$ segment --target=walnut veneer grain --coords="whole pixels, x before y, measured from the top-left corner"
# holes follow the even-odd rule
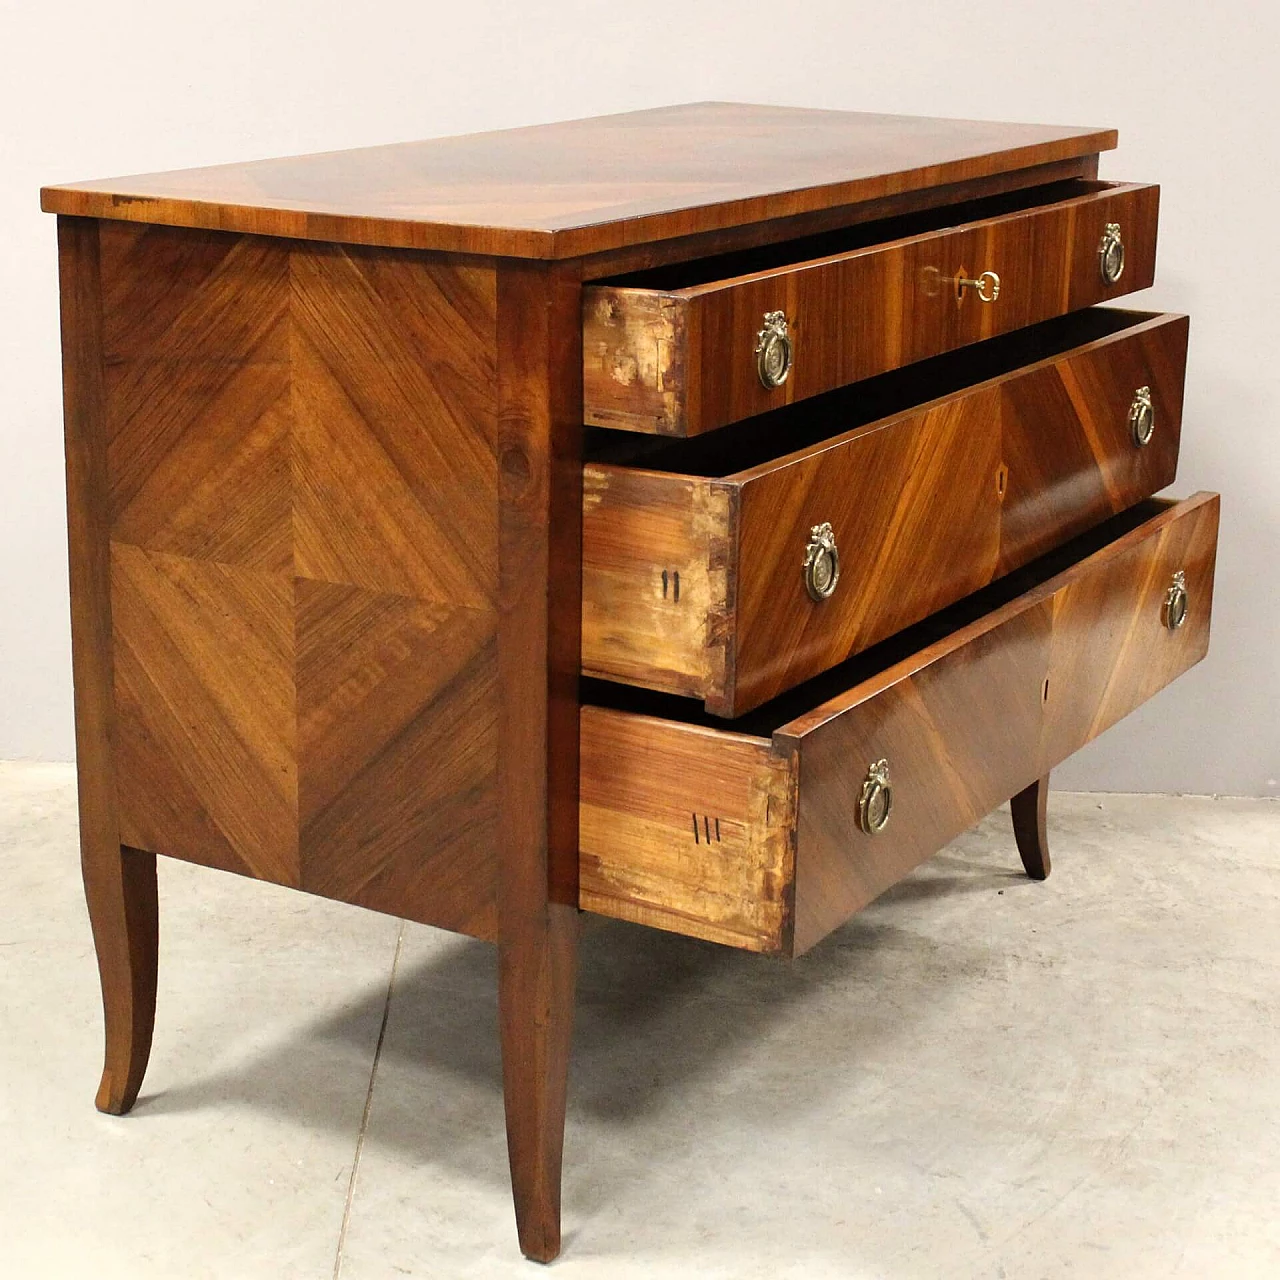
[[[1134,514],[1099,547],[1069,548],[1026,572],[1030,581],[1065,560],[1066,567],[970,621],[922,623],[922,646],[764,733],[764,708],[741,732],[599,704],[582,708],[581,905],[596,912],[759,951],[799,955],[1004,800],[1019,793],[1203,657],[1208,644],[1218,523],[1217,495],[1201,494],[1178,504],[1154,503]],[[867,769],[881,758],[888,761],[894,801],[889,824],[874,836],[859,828],[858,806]],[[1184,625],[1174,631],[1165,626],[1163,606],[1173,573],[1184,572],[1192,608]],[[843,677],[839,668],[825,677],[826,688]]]

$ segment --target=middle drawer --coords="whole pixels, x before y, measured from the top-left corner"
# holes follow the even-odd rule
[[[985,585],[1174,482],[1179,445],[1188,324],[1187,317],[1094,307],[750,421],[732,431],[659,447],[630,436],[608,459],[587,463],[584,478],[582,660],[584,674],[702,699],[712,715],[741,714]]]

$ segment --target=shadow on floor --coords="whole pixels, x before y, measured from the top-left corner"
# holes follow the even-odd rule
[[[656,1120],[678,1118],[691,1090],[716,1080],[746,1057],[769,1074],[770,1039],[806,1046],[805,1070],[796,1073],[794,1050],[777,1052],[777,1070],[789,1072],[784,1089],[769,1088],[768,1105],[779,1124],[811,1109],[859,1070],[876,1049],[882,1061],[904,1029],[944,1017],[951,998],[993,961],[974,936],[949,938],[945,947],[911,927],[925,908],[949,912],[962,896],[1038,889],[1013,867],[952,851],[936,857],[796,962],[786,963],[646,928],[592,918],[581,945],[570,1093],[570,1124],[603,1125],[633,1135]],[[455,1175],[505,1184],[495,947],[410,925],[392,999],[369,1141],[408,1161],[432,1161]],[[274,1108],[302,1126],[346,1125],[333,1104],[336,1088],[350,1088],[350,1055],[367,1047],[387,997],[382,984],[259,1057],[139,1101],[138,1120],[214,1105]],[[760,1108],[759,1098],[729,1090],[718,1101],[731,1128]],[[626,1170],[620,1166],[589,1198],[614,1194]],[[324,1065],[342,1056],[345,1086]],[[880,998],[885,982],[894,984],[892,1008]],[[703,1088],[698,1101],[705,1118],[708,1102]]]

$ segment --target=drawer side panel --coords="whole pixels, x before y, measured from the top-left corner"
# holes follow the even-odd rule
[[[584,673],[705,700],[724,687],[726,654],[725,615],[728,607],[732,494],[727,488],[696,478],[590,463],[583,474],[582,669]]]
[[[783,948],[791,903],[793,779],[790,758],[775,756],[768,741],[584,705],[581,712],[580,904],[585,910],[755,951],[776,952]]]

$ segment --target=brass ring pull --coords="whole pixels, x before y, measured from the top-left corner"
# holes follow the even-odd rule
[[[959,277],[957,281],[958,294],[962,297],[964,288],[973,288],[982,303],[994,303],[999,296],[1001,284],[999,276],[996,272],[988,270],[983,272],[977,278]]]
[[[766,313],[764,317],[764,327],[758,332],[755,350],[759,380],[766,389],[774,389],[784,384],[792,368],[794,353],[793,346],[785,313],[779,310]]]
[[[1128,417],[1132,438],[1136,446],[1140,448],[1149,444],[1153,436],[1155,423],[1152,394],[1149,386],[1143,386],[1136,389],[1129,411]]]
[[[811,599],[818,602],[828,599],[834,592],[839,581],[840,567],[839,553],[832,525],[828,521],[812,527],[809,540],[806,546],[803,569],[806,589]]]
[[[859,827],[869,835],[876,835],[887,825],[892,809],[892,787],[889,780],[889,768],[887,759],[881,759],[870,766],[864,781],[859,801],[857,817]]]
[[[1122,276],[1125,265],[1125,249],[1119,223],[1107,223],[1099,247],[1099,261],[1101,277],[1106,285],[1115,284]]]
[[[1189,595],[1186,584],[1186,576],[1184,570],[1178,570],[1173,575],[1163,603],[1162,614],[1163,623],[1168,630],[1175,631],[1184,625],[1189,611]]]

